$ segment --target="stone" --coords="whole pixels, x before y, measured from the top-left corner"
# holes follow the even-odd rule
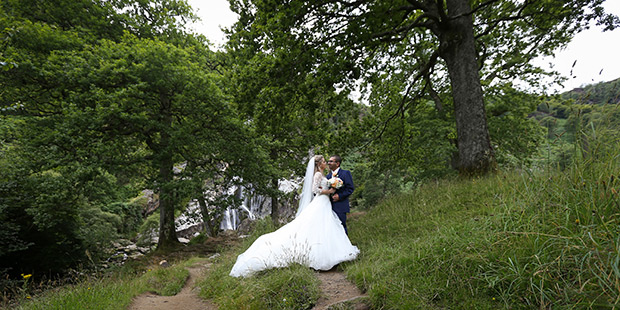
[[[145,255],[139,252],[137,252],[132,254],[128,257],[132,259],[136,259],[142,256],[143,256]]]
[[[145,254],[151,251],[151,249],[147,247],[138,247],[137,250],[142,253]]]

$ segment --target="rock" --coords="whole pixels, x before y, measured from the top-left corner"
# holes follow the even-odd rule
[[[243,235],[248,234],[250,234],[253,229],[254,225],[253,226],[254,222],[248,218],[247,218],[243,220],[242,220],[237,229],[237,231],[238,233]]]
[[[134,244],[130,244],[128,245],[123,249],[125,253],[129,253],[137,251],[138,247]]]
[[[165,260],[163,260],[159,262],[159,265],[162,267],[166,268],[170,266],[168,262]]]
[[[128,257],[132,259],[136,259],[142,256],[143,256],[145,255],[139,252],[137,252],[132,254]]]
[[[151,249],[147,247],[138,247],[137,250],[141,253],[145,254],[151,251]]]
[[[178,238],[179,242],[186,244],[187,244],[191,241],[189,239],[183,238]]]

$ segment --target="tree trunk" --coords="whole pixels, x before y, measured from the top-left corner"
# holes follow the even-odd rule
[[[166,156],[162,160],[160,168],[160,178],[161,182],[160,189],[160,202],[159,204],[160,216],[159,235],[158,248],[166,247],[174,245],[178,243],[174,220],[174,208],[175,204],[174,193],[174,189],[172,185],[172,169],[173,165],[170,156]]]
[[[478,57],[476,50],[472,16],[466,14],[471,11],[468,0],[447,0],[447,5],[449,16],[458,16],[443,23],[440,31],[440,56],[445,60],[451,82],[455,113],[457,134],[458,154],[458,168],[461,174],[469,175],[474,174],[484,174],[494,169],[495,165],[493,152],[490,142],[482,89],[479,72]]]
[[[170,144],[170,136],[164,129],[160,133],[160,139],[159,150],[155,155],[159,157],[160,205],[159,203],[160,215],[158,248],[164,248],[173,246],[179,243],[176,233],[174,218],[175,196],[175,189],[173,183],[173,166],[174,164],[172,154],[169,150]],[[164,128],[170,128],[172,125],[172,116],[166,111],[168,106],[169,100],[163,97],[162,102],[163,109],[162,113]]]
[[[274,177],[271,181],[274,192],[271,196],[271,217],[274,224],[277,228],[279,225],[279,217],[278,198],[275,192],[278,190],[279,186],[278,178]],[[278,157],[279,152],[273,148],[270,152],[270,157],[273,163],[278,163],[280,159]],[[276,167],[280,168],[278,164]]]
[[[278,199],[276,194],[273,194],[271,198],[271,208],[272,206],[271,214],[272,220],[276,227],[279,225],[279,214],[278,203]],[[272,186],[277,189],[279,184],[278,183],[278,179],[273,179],[272,182]]]
[[[198,200],[202,216],[204,228],[204,232],[207,236],[212,237],[217,235],[217,231],[216,231],[212,228],[211,221],[211,216],[206,203],[204,197],[201,196]]]

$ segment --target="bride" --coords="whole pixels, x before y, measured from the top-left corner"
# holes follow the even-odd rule
[[[245,252],[239,255],[230,273],[232,277],[248,276],[258,271],[287,266],[293,263],[298,263],[312,268],[316,270],[329,270],[339,263],[355,259],[359,253],[359,249],[351,244],[337,215],[332,211],[329,195],[336,190],[328,187],[328,183],[323,172],[327,164],[322,155],[317,155],[310,158],[307,168],[298,210],[295,219],[274,232],[260,236]]]

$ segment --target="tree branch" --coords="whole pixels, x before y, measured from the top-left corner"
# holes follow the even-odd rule
[[[378,134],[362,146],[363,149],[375,140],[380,139],[385,132],[389,123],[394,119],[400,114],[402,115],[407,107],[406,103],[412,88],[420,79],[429,74],[430,70],[434,67],[439,56],[439,52],[436,50],[431,56],[428,61],[421,69],[407,88],[406,92],[403,95],[399,105],[395,112],[384,122]],[[377,131],[375,129],[375,134]]]

